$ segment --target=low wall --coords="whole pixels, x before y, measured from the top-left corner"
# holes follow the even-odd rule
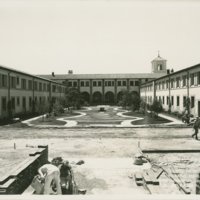
[[[4,195],[7,194],[19,194],[23,193],[26,188],[31,184],[33,178],[37,173],[38,168],[44,164],[48,162],[48,146],[38,146],[38,147],[37,151],[30,154],[28,155],[30,156],[18,165],[12,170],[0,178],[0,194]]]

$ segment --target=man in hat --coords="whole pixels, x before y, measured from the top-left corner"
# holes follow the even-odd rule
[[[199,116],[198,118],[197,116],[193,126],[194,131],[195,131],[193,135],[191,136],[194,137],[195,135],[195,139],[198,140],[198,131],[200,124]]]

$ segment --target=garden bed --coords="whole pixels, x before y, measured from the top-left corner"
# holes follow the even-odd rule
[[[70,117],[79,116],[80,114],[81,113],[74,112],[70,113],[66,112],[68,113],[65,112],[65,113],[59,115],[59,117]]]
[[[115,125],[120,125],[122,121],[80,121],[79,120],[78,125],[89,125],[94,124],[92,125],[97,124],[103,124],[108,125],[106,124],[112,125],[110,124]]]
[[[131,122],[133,126],[134,125],[144,125],[148,124],[146,125],[155,124],[160,124],[172,122],[169,120],[164,118],[157,116],[159,117],[151,117],[151,115],[149,114],[144,115],[140,113],[134,112],[126,112],[128,113],[124,113],[124,115],[136,117],[142,118],[144,119],[138,120]]]
[[[44,120],[43,120],[42,116],[41,118],[31,121],[31,124],[38,125],[65,125],[66,123],[66,122],[58,120],[55,118],[47,118],[49,119],[44,118]]]

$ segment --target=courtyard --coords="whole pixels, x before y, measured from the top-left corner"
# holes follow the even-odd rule
[[[143,150],[200,150],[200,142],[191,138],[192,128],[179,128],[171,126],[165,128],[161,127],[154,128],[148,127],[112,127],[106,126],[110,123],[115,123],[119,121],[123,121],[123,117],[118,114],[121,110],[112,109],[108,112],[99,112],[98,108],[93,109],[88,109],[83,112],[86,114],[80,116],[74,115],[72,119],[78,121],[77,127],[73,127],[61,128],[57,127],[51,128],[47,126],[42,128],[34,127],[22,127],[14,125],[6,126],[2,127],[0,131],[0,150],[1,156],[0,175],[2,175],[10,170],[19,163],[38,145],[49,145],[49,160],[55,157],[60,156],[70,161],[73,168],[78,186],[87,190],[87,194],[92,194],[96,195],[105,194],[147,194],[151,193],[156,194],[180,194],[182,193],[177,186],[170,178],[163,176],[159,179],[160,185],[157,189],[153,188],[150,190],[136,185],[134,178],[134,173],[140,171],[151,168],[148,162],[142,166],[137,166],[133,164],[135,155],[138,151],[138,146]],[[198,153],[170,153],[166,154],[160,153],[146,154],[153,162],[160,166],[165,167],[169,174],[178,174],[179,182],[193,194],[195,194],[196,181],[199,171],[200,162]],[[87,125],[91,123],[97,127],[80,127],[79,124],[85,122]],[[79,160],[84,160],[84,164],[80,166],[73,165]],[[127,116],[128,120],[136,119],[132,116]],[[103,125],[106,127],[101,127]]]

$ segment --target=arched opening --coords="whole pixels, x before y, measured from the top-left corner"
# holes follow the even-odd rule
[[[139,96],[139,93],[136,91],[131,91],[131,94]]]
[[[88,104],[90,101],[90,96],[88,92],[82,92],[81,94],[85,104]]]
[[[102,94],[99,92],[94,92],[93,95],[93,104],[97,104],[95,105],[99,104],[102,104]]]
[[[117,95],[117,102],[121,101],[122,100],[123,92],[121,90]]]
[[[162,64],[158,64],[158,68],[157,66],[158,71],[162,70]]]
[[[109,91],[105,93],[105,103],[108,104],[114,104],[114,93],[110,91]]]

